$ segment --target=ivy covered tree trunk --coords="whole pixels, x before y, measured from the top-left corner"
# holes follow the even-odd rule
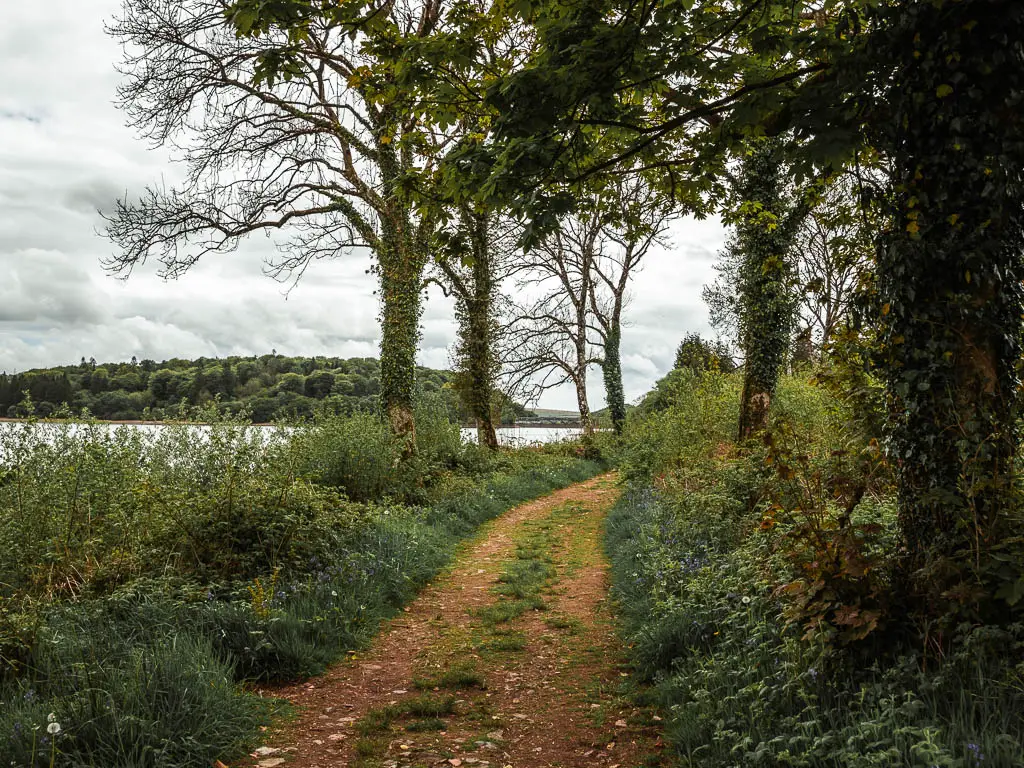
[[[468,336],[463,341],[467,356],[465,372],[468,379],[466,386],[468,404],[476,422],[479,445],[492,449],[498,449],[498,443],[494,416],[493,401],[494,386],[493,379],[493,352],[491,346],[493,331],[489,302],[482,300],[468,303],[466,329]]]
[[[605,345],[602,363],[602,370],[606,392],[606,398],[613,427],[615,434],[622,435],[626,418],[626,410],[621,365],[621,333],[620,320],[616,317],[605,336]]]
[[[924,592],[976,606],[977,595],[992,592],[964,586],[986,580],[986,554],[1010,532],[1011,492],[1018,445],[1022,301],[1024,237],[1024,123],[1022,117],[1024,86],[1024,9],[1018,1],[965,0],[901,5],[891,10],[888,44],[898,70],[886,99],[894,111],[890,131],[881,138],[896,170],[892,189],[893,227],[879,239],[878,270],[884,332],[882,353],[890,406],[889,449],[898,479],[903,585],[921,596]]]
[[[742,345],[745,357],[739,428],[739,439],[745,440],[767,427],[770,406],[779,375],[785,363],[796,306],[790,287],[791,273],[788,256],[795,229],[792,210],[788,210],[784,200],[780,166],[773,142],[762,142],[753,148],[744,159],[737,191],[741,201],[733,247],[739,249],[741,261],[738,277],[738,294]]]
[[[464,295],[458,297],[456,311],[459,329],[458,354],[463,397],[476,422],[479,445],[492,449],[498,449],[498,442],[494,420],[494,398],[496,367],[495,343],[496,325],[494,314],[494,279],[490,253],[489,223],[486,216],[469,214],[463,218],[471,236],[472,260],[468,284],[463,286]]]
[[[381,375],[381,404],[392,431],[402,442],[403,455],[408,456],[415,452],[415,422],[414,415],[415,361],[418,346],[422,283],[425,258],[423,250],[412,233],[413,227],[408,217],[398,214],[394,221],[382,223],[381,246],[378,252],[380,288],[382,300]]]

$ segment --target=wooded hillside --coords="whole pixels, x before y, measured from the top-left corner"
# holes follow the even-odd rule
[[[114,420],[161,419],[172,415],[184,401],[192,405],[205,405],[217,399],[229,413],[247,413],[255,424],[310,414],[322,404],[342,414],[378,409],[380,389],[380,362],[375,358],[294,357],[272,354],[255,357],[199,358],[192,360],[176,358],[161,362],[148,360],[101,364],[83,357],[79,364],[0,375],[0,417],[51,416],[64,403],[76,414],[86,410],[95,417]],[[418,366],[416,381],[420,394],[435,394],[441,397],[455,419],[466,420],[452,386],[453,373]],[[509,403],[502,407],[502,421],[512,421],[526,410]],[[25,400],[26,391],[32,404]]]

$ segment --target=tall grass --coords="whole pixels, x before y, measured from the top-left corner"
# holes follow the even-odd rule
[[[0,438],[0,765],[93,765],[109,767],[209,765],[216,758],[229,759],[251,746],[271,711],[266,702],[241,691],[239,681],[296,679],[319,672],[346,651],[365,644],[381,624],[447,563],[459,539],[514,504],[596,473],[598,465],[573,459],[565,448],[491,454],[457,442],[459,429],[445,420],[423,418],[419,464],[396,472],[390,436],[374,416],[329,417],[270,434],[206,415],[207,428],[173,426],[149,433],[94,424],[11,427]],[[59,734],[48,733],[50,714],[60,725]]]

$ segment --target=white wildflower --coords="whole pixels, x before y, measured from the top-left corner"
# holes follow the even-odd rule
[[[60,733],[61,729],[61,725],[57,722],[51,722],[47,728],[47,732],[52,735]]]

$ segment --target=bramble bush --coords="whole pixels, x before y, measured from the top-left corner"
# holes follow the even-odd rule
[[[656,406],[644,408],[628,428],[621,459],[631,485],[607,521],[607,549],[613,564],[613,586],[638,679],[647,683],[641,694],[661,708],[678,763],[691,766],[909,766],[963,768],[1024,765],[1024,662],[1024,627],[963,624],[947,646],[919,645],[890,630],[885,618],[898,607],[887,603],[895,548],[895,508],[891,477],[878,449],[859,426],[870,421],[810,381],[784,376],[774,401],[771,427],[765,438],[738,447],[734,442],[738,413],[738,376],[676,372],[659,386]]]

